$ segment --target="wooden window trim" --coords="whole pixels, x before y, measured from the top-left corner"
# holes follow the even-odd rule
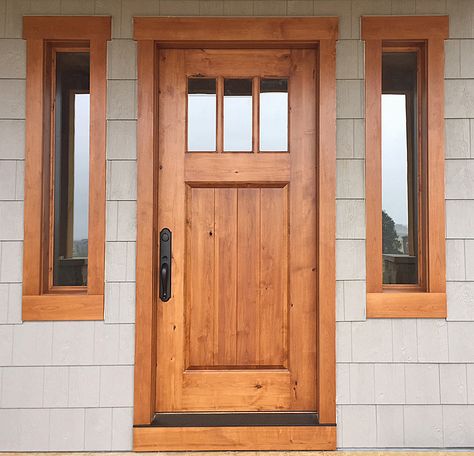
[[[105,200],[105,148],[106,126],[106,47],[111,35],[111,17],[29,17],[23,17],[23,38],[27,40],[26,123],[24,230],[22,320],[104,320]],[[50,216],[49,211],[50,190],[49,174],[51,121],[50,116],[50,104],[51,90],[48,84],[47,48],[52,43],[78,48],[86,43],[90,56],[90,91],[91,95],[90,118],[90,152],[89,177],[90,185],[89,212],[88,287],[60,287],[51,289],[47,286],[48,268],[47,262],[50,230],[45,228]]]
[[[134,22],[134,37],[138,42],[138,86],[137,171],[138,175],[136,305],[134,408],[134,450],[192,449],[247,449],[238,443],[245,440],[253,442],[252,449],[282,450],[289,449],[336,449],[335,334],[335,258],[336,108],[335,48],[338,31],[338,17],[317,18],[147,18],[135,17]],[[318,92],[319,97],[317,130],[319,134],[317,147],[318,153],[318,253],[318,381],[317,404],[320,426],[312,428],[313,440],[305,445],[305,438],[288,428],[274,428],[269,435],[267,427],[244,429],[231,437],[226,437],[228,430],[216,427],[199,433],[200,437],[185,431],[179,433],[179,445],[167,445],[158,428],[143,428],[151,423],[154,414],[156,363],[156,293],[155,289],[157,246],[156,222],[157,218],[157,169],[158,120],[157,115],[158,47],[177,47],[198,48],[204,46],[222,48],[317,47],[320,71]],[[244,42],[242,37],[253,37]]]
[[[444,187],[444,41],[448,36],[448,16],[392,17],[362,17],[362,38],[365,42],[366,168],[366,258],[367,280],[367,318],[446,318],[445,210]],[[403,48],[412,46],[414,42],[423,42],[426,54],[425,85],[424,92],[426,99],[425,153],[427,158],[424,194],[425,227],[423,235],[424,253],[424,281],[422,291],[414,287],[399,285],[384,287],[382,283],[382,217],[381,140],[382,50],[388,45]]]

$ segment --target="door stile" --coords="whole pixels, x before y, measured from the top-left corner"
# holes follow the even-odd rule
[[[159,227],[169,227],[173,233],[173,285],[173,296],[184,296],[185,284],[185,265],[175,261],[175,258],[184,258],[186,237],[184,220],[185,206],[185,187],[181,184],[184,180],[184,159],[185,149],[184,136],[178,127],[185,124],[185,104],[179,101],[186,95],[186,82],[184,70],[184,50],[161,50],[159,72],[160,96],[158,101],[160,117],[158,146],[159,152],[159,169],[158,192],[161,196],[158,211]],[[162,323],[157,325],[157,358],[166,362],[158,367],[159,371],[166,372],[166,379],[161,376],[156,376],[156,405],[158,410],[174,410],[181,401],[181,382],[179,377],[184,361],[182,348],[184,337],[184,315],[173,299],[157,306],[157,320]],[[176,118],[181,121],[176,123]]]
[[[289,305],[290,321],[289,333],[292,341],[289,354],[292,390],[292,407],[297,410],[316,409],[316,399],[309,406],[305,398],[316,398],[316,378],[308,381],[307,371],[316,373],[316,356],[317,330],[316,326],[317,270],[316,251],[308,248],[308,246],[316,246],[316,207],[317,201],[316,184],[316,118],[315,103],[304,103],[305,99],[316,100],[316,55],[314,49],[292,49],[291,54],[291,69],[289,92],[291,114],[289,127],[291,166],[289,190],[290,224],[290,253],[289,257],[290,287]],[[307,334],[311,334],[309,341]],[[298,251],[297,255],[291,254]],[[313,223],[307,222],[313,219]]]

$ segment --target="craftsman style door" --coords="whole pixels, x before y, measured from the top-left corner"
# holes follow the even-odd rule
[[[162,49],[159,53],[158,139],[158,229],[161,235],[157,287],[157,343],[156,412],[316,411],[317,405],[317,176],[316,125],[317,62],[315,49]],[[165,266],[166,261],[168,253],[173,259]]]

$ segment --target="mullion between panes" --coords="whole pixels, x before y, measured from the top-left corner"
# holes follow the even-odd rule
[[[223,144],[224,138],[224,110],[223,106],[224,94],[224,79],[222,76],[218,76],[216,83],[216,98],[217,108],[216,141],[216,153],[222,153],[224,148]]]
[[[259,143],[260,135],[260,129],[259,122],[260,124],[259,113],[259,102],[260,82],[260,78],[255,76],[252,80],[252,108],[253,112],[252,133],[252,153],[259,153],[259,149],[260,147]]]

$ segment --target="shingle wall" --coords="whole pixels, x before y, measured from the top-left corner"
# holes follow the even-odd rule
[[[334,15],[340,18],[340,40],[337,46],[337,363],[338,447],[363,447],[474,447],[474,1],[463,0],[0,0],[0,450],[127,450],[131,448],[133,377],[136,212],[136,47],[132,38],[132,15]],[[59,322],[21,323],[21,302],[25,89],[25,44],[21,39],[21,17],[25,14],[52,15],[112,15],[112,38],[108,50],[108,74],[106,306],[104,322]],[[446,159],[448,320],[365,320],[364,107],[363,44],[359,39],[361,14],[450,14],[450,40],[446,42]]]

